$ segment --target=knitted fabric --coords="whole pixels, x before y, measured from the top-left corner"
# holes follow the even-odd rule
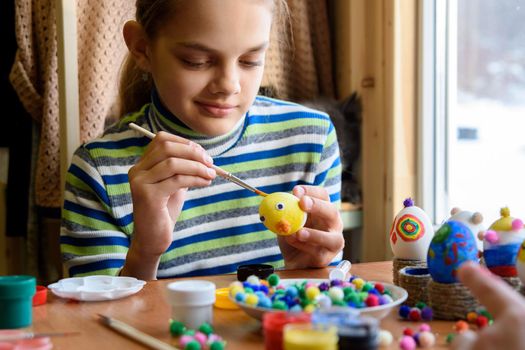
[[[36,170],[35,185],[36,204],[45,207],[60,207],[61,191],[60,186],[59,123],[57,54],[57,38],[55,8],[53,1],[37,0],[20,0],[15,2],[16,10],[16,29],[18,49],[10,76],[11,82],[24,106],[34,119],[41,123],[41,133]],[[123,23],[134,16],[134,2],[127,0],[106,1],[100,0],[77,1],[77,29],[79,85],[80,136],[81,142],[85,142],[101,134],[103,130],[105,117],[109,114],[116,99],[118,76],[122,60],[127,51],[121,34]]]
[[[54,2],[43,0],[16,0],[16,30],[19,49],[10,75],[11,82],[25,107],[35,120],[41,123],[41,132],[35,181],[35,204],[46,207],[60,207],[61,192],[60,185],[59,128],[57,56],[57,39]],[[80,138],[83,143],[103,133],[105,117],[112,116],[116,100],[118,77],[123,58],[127,52],[122,35],[122,28],[125,21],[134,17],[135,2],[128,0],[105,1],[101,0],[77,0],[77,28],[79,84]],[[332,76],[329,32],[326,1],[287,0],[292,17],[293,49],[277,37],[268,50],[263,85],[272,85],[277,91],[279,97],[287,99],[308,99],[319,95],[334,96]]]
[[[334,85],[332,73],[332,56],[331,52],[327,5],[326,1],[287,0],[291,17],[291,27],[283,28],[274,25],[274,39],[271,43],[266,56],[265,74],[262,81],[262,86],[270,86],[274,88],[279,98],[295,100],[305,100],[320,96],[334,97]],[[290,43],[282,37],[276,37],[283,31],[292,39]]]

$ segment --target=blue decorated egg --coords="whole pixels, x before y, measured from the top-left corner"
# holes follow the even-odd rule
[[[427,263],[430,275],[434,281],[441,283],[457,283],[456,272],[460,265],[467,261],[478,261],[478,252],[476,244],[476,240],[472,232],[464,223],[456,221],[448,221],[442,225],[440,229],[436,232],[430,244],[427,257]]]

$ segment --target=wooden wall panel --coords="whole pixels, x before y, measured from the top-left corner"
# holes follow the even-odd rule
[[[345,96],[357,90],[363,101],[362,146],[362,162],[363,216],[362,261],[384,260],[391,257],[388,234],[394,216],[401,207],[403,198],[414,195],[416,187],[416,145],[417,39],[417,0],[334,0],[335,67],[338,96]]]

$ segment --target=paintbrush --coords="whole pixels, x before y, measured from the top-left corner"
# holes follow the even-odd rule
[[[105,325],[121,334],[126,336],[152,349],[161,350],[179,350],[179,349],[164,342],[160,341],[160,340],[140,331],[137,329],[123,322],[113,318],[100,314],[98,314],[101,322]]]
[[[267,193],[266,193],[251,186],[237,177],[215,165],[212,165],[213,169],[215,169],[216,173],[220,176],[226,179],[231,182],[236,184],[261,196],[267,196]],[[141,133],[151,139],[153,139],[156,135],[150,131],[139,126],[133,123],[129,123],[130,128]]]
[[[37,338],[50,337],[63,337],[68,336],[79,335],[81,332],[55,332],[41,333],[25,332],[16,333],[10,334],[0,335],[0,342],[12,342],[16,341],[33,339]]]

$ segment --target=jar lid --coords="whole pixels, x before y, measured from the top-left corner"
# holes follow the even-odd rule
[[[294,323],[311,323],[311,314],[304,312],[292,312],[278,311],[276,312],[270,312],[264,313],[263,318],[263,327],[265,331],[282,331],[283,327],[287,324]]]
[[[167,294],[168,300],[172,306],[200,306],[213,304],[215,301],[215,284],[211,282],[203,280],[186,280],[184,281],[180,281],[172,282],[167,285]]]
[[[215,291],[216,302],[215,300],[214,306],[221,309],[234,310],[239,308],[229,297],[229,288],[220,288]]]
[[[0,298],[7,299],[16,299],[20,298],[31,297],[35,294],[36,288],[36,281],[35,277],[26,275],[13,275],[9,276],[0,276]]]
[[[237,279],[242,282],[246,281],[249,276],[254,275],[262,279],[266,279],[274,272],[274,268],[272,265],[264,264],[250,264],[246,265],[240,265],[237,269]]]
[[[36,292],[32,300],[32,305],[35,306],[41,305],[46,303],[47,299],[47,293],[48,289],[44,286],[40,285],[36,285]]]
[[[379,328],[377,320],[366,317],[361,317],[354,321],[338,328],[339,342],[339,346],[341,349],[360,350],[376,349],[379,344]]]

